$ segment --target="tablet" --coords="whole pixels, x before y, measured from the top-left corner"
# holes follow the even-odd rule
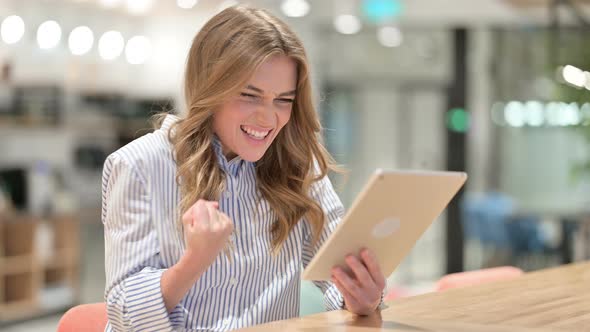
[[[306,280],[331,280],[331,268],[337,265],[347,267],[344,258],[349,254],[358,255],[361,248],[366,247],[375,253],[383,273],[387,277],[391,274],[434,220],[438,217],[465,182],[468,174],[461,172],[433,171],[390,171],[378,169],[371,177],[365,187],[357,197],[344,218],[314,256],[303,272],[302,278]]]

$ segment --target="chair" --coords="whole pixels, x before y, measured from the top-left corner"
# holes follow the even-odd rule
[[[60,332],[104,332],[108,320],[107,316],[106,303],[102,302],[101,303],[83,304],[70,308],[62,317],[59,321],[57,331]]]
[[[513,255],[517,256],[529,253],[537,253],[548,252],[548,241],[540,226],[539,217],[534,215],[522,215],[516,214],[516,204],[513,198],[505,194],[497,192],[486,192],[488,193],[471,194],[466,196],[461,205],[466,239],[478,239],[482,246],[494,249],[503,249],[510,250]]]
[[[505,266],[501,267],[497,267],[457,273],[455,273],[444,276],[437,281],[432,291],[442,291],[454,288],[458,288],[468,286],[488,283],[498,281],[511,279],[519,276],[524,273],[521,269],[510,266]],[[397,288],[394,288],[387,293],[384,299],[387,302],[399,298],[410,296],[412,296],[411,292],[404,292]]]
[[[462,287],[481,284],[498,281],[511,279],[519,276],[524,273],[521,269],[510,266],[504,266],[502,267],[498,267],[450,274],[442,277],[437,283],[435,287],[436,291],[441,291],[449,289]]]

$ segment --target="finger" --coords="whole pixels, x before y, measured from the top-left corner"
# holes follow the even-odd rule
[[[182,221],[183,225],[187,226],[192,224],[194,216],[194,206],[192,206],[183,214]]]
[[[366,248],[362,250],[360,255],[363,262],[371,276],[376,285],[380,290],[384,289],[386,284],[385,277],[382,272],[380,266],[374,253],[370,250]]]
[[[332,281],[343,296],[344,298],[347,309],[353,309],[361,307],[360,304],[340,282],[337,278],[333,277],[332,276]]]
[[[362,290],[341,268],[338,267],[334,269],[333,274],[336,279],[349,294],[359,303],[367,303],[368,301],[366,300]]]
[[[377,287],[374,281],[366,267],[356,256],[352,255],[348,255],[345,260],[352,271],[353,271],[354,275],[364,289],[365,288],[376,289]]]
[[[221,213],[218,209],[219,206],[217,201],[205,201],[208,211],[210,214],[210,221],[211,219],[213,224],[217,224],[221,221],[220,214]],[[211,215],[210,209],[211,209],[215,212]]]
[[[220,221],[222,222],[224,226],[229,227],[232,231],[234,226],[232,221],[230,217],[226,214],[222,212],[219,212]]]
[[[209,216],[211,224],[214,225],[218,224],[219,222],[218,210],[211,204],[206,204],[206,206]]]
[[[216,209],[218,209],[219,205],[220,204],[216,201],[207,201],[205,202],[209,205],[211,205]]]
[[[209,213],[203,200],[199,200],[193,207],[193,224],[195,221],[205,225],[209,225],[211,223]]]

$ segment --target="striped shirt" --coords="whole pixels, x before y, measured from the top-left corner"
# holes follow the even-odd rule
[[[169,314],[166,310],[160,287],[160,279],[165,270],[178,262],[185,249],[182,234],[175,228],[180,212],[178,208],[180,196],[176,180],[176,165],[172,146],[166,137],[170,127],[178,118],[170,114],[165,119],[161,128],[134,141],[110,155],[104,165],[102,185],[102,220],[105,231],[105,257],[106,279],[105,297],[109,322],[105,331],[224,331],[299,316],[300,273],[342,218],[344,209],[327,176],[311,188],[311,196],[319,202],[326,215],[326,223],[319,242],[313,245],[310,224],[304,219],[295,225],[277,256],[271,255],[271,236],[269,231],[274,214],[266,200],[255,200],[259,195],[256,189],[255,163],[247,162],[237,157],[229,161],[224,157],[219,139],[215,138],[213,146],[220,166],[226,174],[227,189],[219,200],[219,209],[228,215],[234,223],[233,249],[230,258],[221,254]],[[328,282],[314,282],[324,293],[324,303],[328,310],[342,309],[343,297],[334,285]]]

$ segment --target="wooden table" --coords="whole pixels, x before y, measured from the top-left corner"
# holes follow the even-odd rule
[[[590,331],[590,261],[529,273],[516,279],[405,298],[389,302],[387,308],[371,316],[357,317],[345,311],[335,311],[265,324],[239,331],[299,331],[303,332],[316,331],[338,332],[385,331],[430,332],[435,331],[537,331]]]

